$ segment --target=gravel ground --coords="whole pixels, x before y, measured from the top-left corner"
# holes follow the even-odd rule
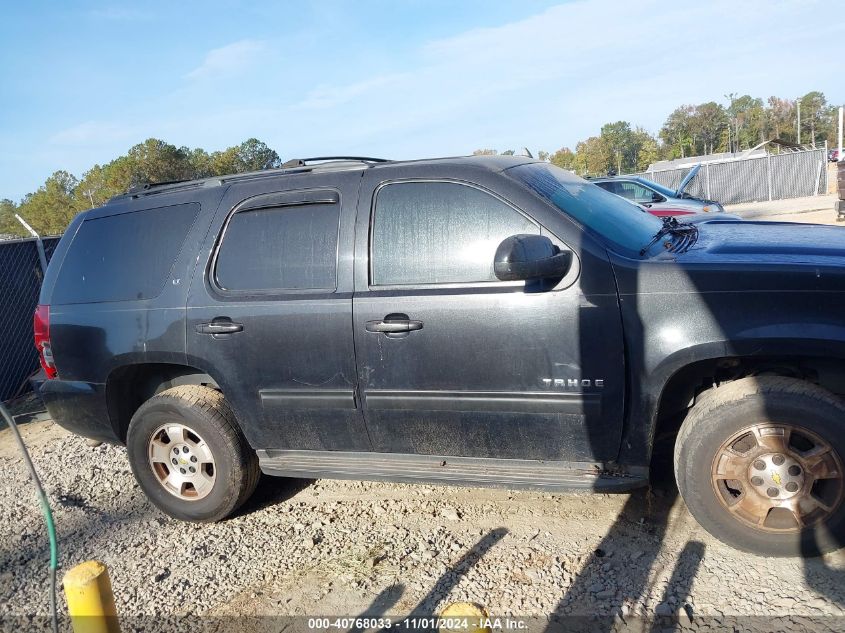
[[[330,481],[263,480],[255,496],[236,518],[218,524],[197,526],[172,520],[149,505],[135,483],[123,449],[106,445],[93,448],[49,422],[34,422],[21,427],[53,504],[59,534],[62,570],[88,559],[99,559],[109,566],[118,612],[123,619],[178,615],[330,615],[435,613],[450,601],[483,603],[491,613],[517,616],[580,615],[630,618],[678,614],[687,627],[719,630],[719,618],[791,616],[793,630],[807,630],[799,616],[845,616],[845,556],[840,552],[822,560],[766,559],[729,549],[699,529],[669,485],[631,495],[553,495],[536,492]],[[0,506],[0,619],[48,611],[46,584],[47,538],[24,467],[7,429],[0,432],[0,461],[3,465]],[[843,620],[814,620],[821,630],[842,630]]]

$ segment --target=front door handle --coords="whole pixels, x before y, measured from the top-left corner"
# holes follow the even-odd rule
[[[404,321],[367,321],[366,328],[367,332],[386,333],[404,333],[422,329],[423,325],[421,321],[413,320],[408,320]]]
[[[368,332],[379,333],[383,333],[389,337],[402,337],[413,331],[419,330],[423,328],[423,322],[418,320],[411,320],[407,315],[401,314],[391,314],[386,316],[383,320],[375,320],[367,321],[365,327]]]
[[[216,319],[210,322],[197,324],[196,329],[197,333],[204,334],[220,335],[221,334],[231,334],[243,331],[244,327],[242,323],[233,322],[230,320]]]

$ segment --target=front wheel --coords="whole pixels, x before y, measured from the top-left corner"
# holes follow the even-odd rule
[[[160,509],[174,518],[197,522],[212,522],[226,518],[248,499],[256,487],[260,473],[256,456],[237,426],[233,412],[220,392],[201,386],[189,385],[170,388],[149,399],[133,415],[128,431],[127,450],[130,464],[137,481],[148,498]]]
[[[675,473],[680,493],[692,515],[712,535],[736,548],[767,556],[818,555],[845,546],[845,484],[842,459],[845,454],[845,403],[821,387],[796,379],[780,377],[750,377],[705,392],[687,416],[677,437],[675,448]]]

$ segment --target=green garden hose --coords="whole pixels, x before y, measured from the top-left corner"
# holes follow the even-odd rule
[[[0,413],[12,431],[21,451],[31,479],[36,487],[39,504],[44,517],[47,528],[50,547],[50,604],[52,628],[53,633],[58,633],[58,625],[56,591],[56,576],[58,564],[58,546],[54,521],[48,499],[41,484],[28,451],[24,443],[17,426],[13,418],[4,405],[0,402]]]

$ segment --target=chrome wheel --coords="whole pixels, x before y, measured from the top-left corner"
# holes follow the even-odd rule
[[[199,435],[187,426],[175,422],[162,425],[153,432],[148,443],[148,458],[149,464],[160,485],[171,494],[184,500],[198,500],[211,493],[216,477],[216,470],[214,457],[209,447]]]
[[[832,447],[818,435],[800,427],[765,422],[750,426],[735,434],[721,445],[714,458],[711,473],[711,480],[718,499],[737,520],[756,529],[773,532],[794,532],[820,523],[836,510],[843,498],[843,472],[840,457]]]

